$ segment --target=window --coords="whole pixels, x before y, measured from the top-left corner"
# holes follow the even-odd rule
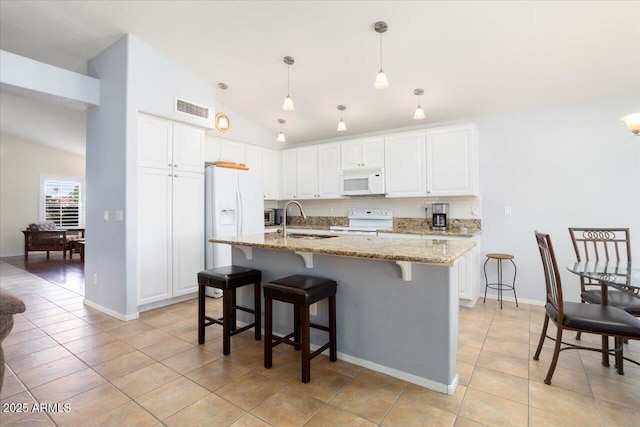
[[[40,221],[53,221],[59,228],[83,228],[85,215],[84,209],[85,189],[84,180],[73,177],[64,177],[46,176],[42,175],[40,179]]]

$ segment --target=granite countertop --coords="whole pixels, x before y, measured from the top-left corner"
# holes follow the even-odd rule
[[[388,237],[350,236],[339,235],[326,238],[305,237],[301,238],[283,237],[279,234],[273,233],[254,235],[248,235],[236,237],[215,237],[209,241],[215,243],[222,243],[240,246],[300,252],[393,261],[403,261],[446,266],[452,266],[454,261],[475,246],[475,242],[467,241],[425,240]]]
[[[481,230],[477,229],[469,229],[465,232],[461,232],[460,229],[452,229],[444,231],[438,231],[427,228],[413,228],[395,227],[392,229],[382,230],[378,230],[378,233],[386,233],[409,234],[413,234],[448,237],[473,237],[481,234]]]

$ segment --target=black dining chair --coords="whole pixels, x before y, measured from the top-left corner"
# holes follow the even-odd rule
[[[603,352],[608,350],[600,348],[594,348],[577,345],[562,341],[563,331],[567,330],[615,337],[615,348],[611,351],[615,354],[617,366],[622,366],[622,339],[640,339],[640,320],[621,309],[613,306],[577,303],[563,301],[562,285],[551,241],[550,236],[536,231],[535,234],[542,261],[546,287],[546,312],[542,331],[535,355],[533,359],[538,360],[546,338],[555,341],[554,351],[550,367],[544,382],[551,385],[551,379],[555,370],[560,352],[569,349],[579,349]],[[558,328],[555,338],[546,334],[550,318]],[[566,347],[561,347],[563,343]]]

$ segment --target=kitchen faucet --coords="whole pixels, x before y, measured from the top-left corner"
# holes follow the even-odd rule
[[[292,204],[296,204],[299,208],[301,214],[304,219],[306,219],[306,214],[305,214],[301,205],[298,201],[288,201],[284,206],[283,211],[282,232],[284,238],[286,238],[287,234],[286,224],[287,222],[287,212],[288,206]]]

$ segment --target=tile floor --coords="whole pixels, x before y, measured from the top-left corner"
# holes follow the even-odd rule
[[[262,368],[262,342],[253,341],[250,330],[233,338],[231,356],[221,355],[221,329],[216,326],[207,328],[207,343],[198,347],[195,314],[197,309],[195,300],[148,312],[135,321],[122,322],[83,305],[82,296],[0,260],[0,285],[21,297],[29,307],[24,314],[16,316],[13,331],[4,342],[7,366],[1,398],[1,426],[57,425],[170,426],[409,426],[471,426],[476,425],[551,426],[640,426],[640,368],[627,363],[624,377],[600,365],[597,352],[563,351],[551,387],[543,383],[551,352],[546,348],[539,362],[532,360],[543,319],[542,307],[506,303],[502,312],[494,300],[460,312],[458,367],[460,385],[451,397],[345,362],[330,363],[324,355],[314,359],[311,384],[300,384],[298,354],[287,346],[276,353],[272,370]],[[640,343],[630,342],[626,353],[640,361]],[[220,300],[209,300],[210,313],[220,314]],[[583,341],[598,344],[598,337],[583,336]],[[51,405],[34,412],[34,403]],[[15,412],[26,403],[27,412]]]

